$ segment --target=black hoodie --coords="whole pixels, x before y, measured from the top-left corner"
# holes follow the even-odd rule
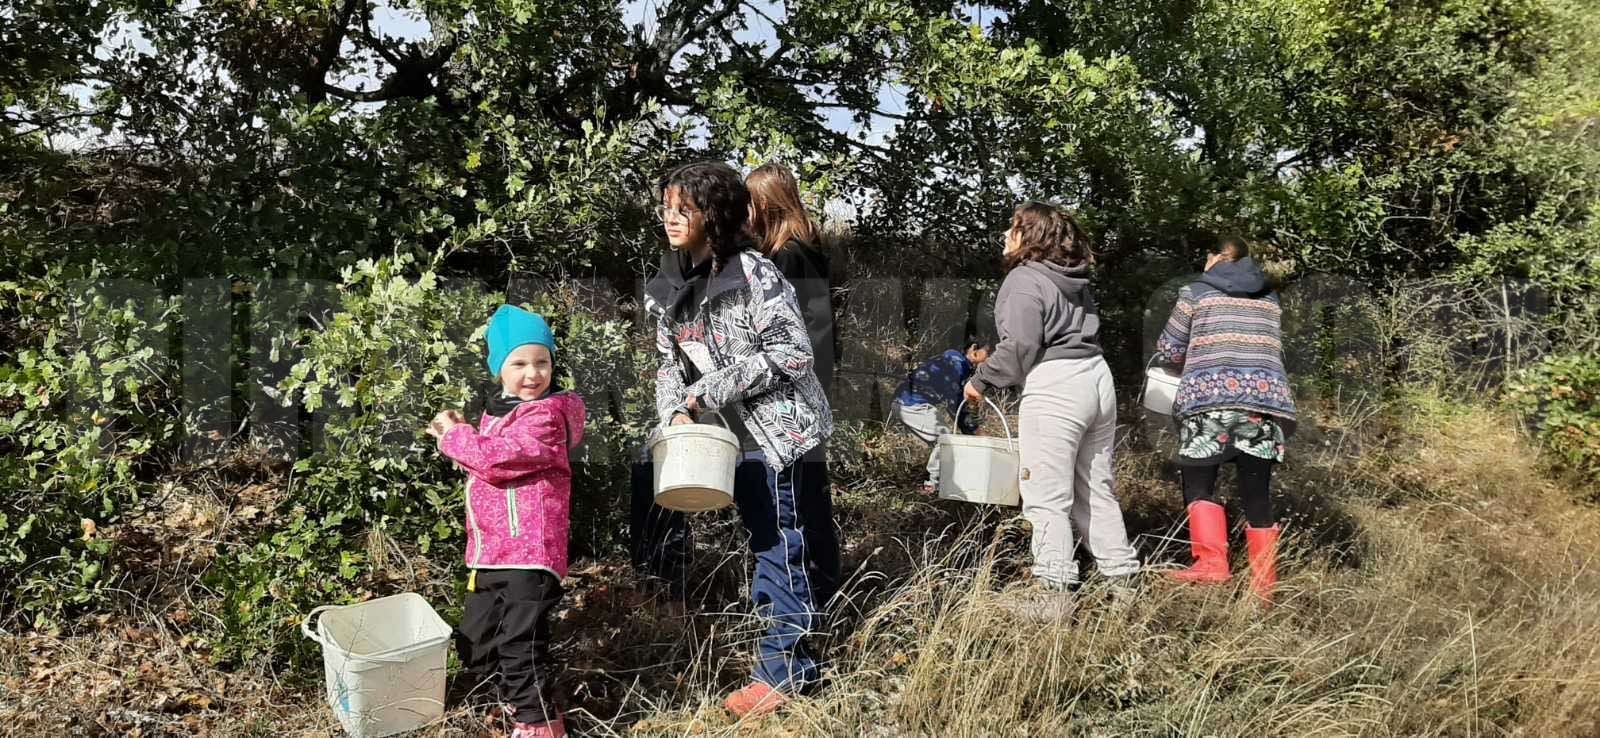
[[[813,369],[825,391],[831,397],[834,367],[834,319],[831,302],[829,257],[821,249],[799,240],[791,240],[770,258],[794,288],[810,339],[814,358]]]
[[[1012,270],[1003,283],[996,300],[995,317],[1001,339],[989,359],[976,370],[972,379],[987,389],[1022,386],[1028,373],[1040,363],[1051,360],[1095,357],[1103,354],[1098,339],[1099,322],[1098,311],[1087,277],[1089,266],[1068,267],[1052,262],[1024,262]]]

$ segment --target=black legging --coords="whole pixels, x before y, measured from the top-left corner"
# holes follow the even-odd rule
[[[1237,493],[1241,500],[1247,520],[1252,527],[1260,528],[1271,527],[1274,523],[1270,487],[1273,462],[1243,453],[1237,453],[1232,460],[1236,467]],[[1211,501],[1220,464],[1213,465],[1181,467],[1182,486],[1186,505],[1198,501]]]

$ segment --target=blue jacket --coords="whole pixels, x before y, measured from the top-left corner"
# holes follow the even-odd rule
[[[895,399],[900,405],[943,405],[948,412],[955,413],[964,397],[964,386],[973,374],[974,366],[962,351],[951,349],[922,364],[908,374],[906,380],[897,387]],[[977,424],[972,414],[963,407],[957,420],[958,430],[969,435],[977,430]]]

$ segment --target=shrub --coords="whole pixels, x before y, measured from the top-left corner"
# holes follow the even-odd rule
[[[572,461],[574,474],[571,534],[571,554],[599,556],[620,551],[628,507],[629,467],[654,423],[654,347],[647,334],[634,330],[630,323],[593,306],[594,297],[572,284],[563,284],[535,299],[529,307],[549,318],[558,340],[558,364],[565,374],[565,385],[583,395],[587,409],[584,439]]]
[[[1600,477],[1600,359],[1591,354],[1564,354],[1549,357],[1539,364],[1522,372],[1511,388],[1510,397],[1515,404],[1534,413],[1538,435],[1563,468],[1592,479]]]
[[[231,659],[295,650],[299,638],[281,641],[298,618],[313,606],[361,599],[361,593],[395,586],[386,566],[395,541],[406,541],[410,551],[425,557],[459,538],[461,522],[455,492],[459,483],[422,429],[441,407],[465,407],[482,369],[477,329],[499,300],[483,290],[442,290],[437,275],[428,270],[412,276],[412,259],[401,257],[362,261],[342,271],[336,307],[319,325],[273,337],[274,354],[297,350],[301,355],[277,387],[281,403],[311,412],[316,422],[310,451],[296,462],[288,493],[258,538],[228,553],[206,579],[222,595],[220,655]]]
[[[177,404],[178,366],[169,349],[168,333],[174,326],[180,300],[156,295],[151,287],[104,280],[99,266],[74,274],[55,268],[44,276],[0,283],[0,307],[7,319],[11,352],[0,367],[0,480],[8,500],[0,510],[0,611],[19,612],[39,625],[50,625],[69,608],[89,604],[102,595],[117,566],[105,528],[115,524],[146,494],[163,459],[185,435],[186,421]]]

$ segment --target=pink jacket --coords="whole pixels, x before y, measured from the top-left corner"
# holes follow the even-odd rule
[[[582,441],[585,418],[584,400],[573,392],[557,392],[539,400],[524,402],[500,419],[485,413],[478,430],[465,423],[455,426],[439,440],[440,451],[468,472],[466,560],[468,567],[490,569],[545,569],[563,578],[567,575],[571,476],[568,451]]]

